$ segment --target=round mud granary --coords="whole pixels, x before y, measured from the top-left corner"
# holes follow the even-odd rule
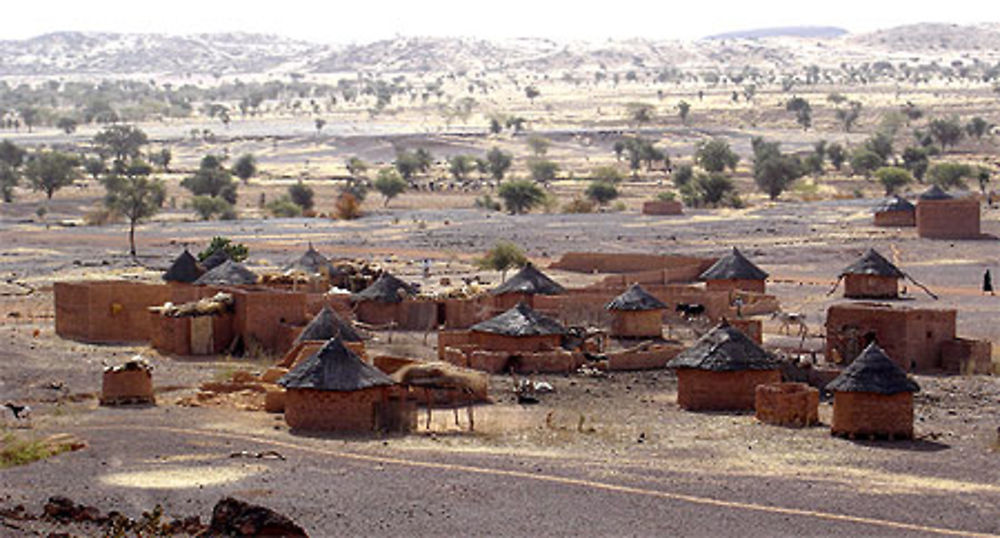
[[[778,363],[774,358],[741,332],[724,322],[701,338],[690,348],[682,352],[668,363],[668,367],[676,369],[678,380],[678,406],[688,410],[754,410],[757,385],[777,383],[781,381]]]
[[[731,252],[717,261],[700,275],[699,279],[706,282],[706,288],[710,290],[729,291],[735,290],[760,293],[764,293],[766,289],[766,280],[769,275],[754,264],[741,253],[737,248],[733,247]]]
[[[874,225],[882,227],[912,227],[916,225],[916,207],[910,202],[904,198],[896,196],[887,199],[874,210]]]
[[[794,427],[806,427],[818,423],[818,412],[819,390],[804,383],[775,383],[757,386],[755,403],[756,417],[759,421],[776,425]]]
[[[832,434],[850,437],[885,437],[889,439],[909,439],[913,437],[913,393],[919,390],[919,386],[913,381],[873,342],[851,364],[843,373],[828,384],[825,389],[834,393]]]
[[[921,195],[916,207],[916,220],[918,236],[923,238],[940,239],[977,239],[981,237],[980,224],[980,202],[973,196],[956,198],[943,191],[935,184],[927,191]]]
[[[633,284],[624,292],[606,305],[606,309],[612,313],[611,336],[619,338],[662,338],[663,312],[668,308],[666,304],[647,292],[638,284]]]

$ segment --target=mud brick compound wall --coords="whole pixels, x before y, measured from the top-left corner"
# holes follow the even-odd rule
[[[980,225],[980,205],[978,200],[972,197],[943,200],[919,200],[916,209],[916,221],[918,236],[926,238],[939,239],[977,239],[981,236]]]
[[[678,385],[678,406],[688,410],[753,410],[755,406],[756,390],[757,385],[778,383],[782,380],[779,370],[747,370],[728,372],[719,372],[687,368],[677,369]]]
[[[916,225],[916,215],[915,211],[881,211],[874,214],[874,225],[886,227],[911,227]]]
[[[888,436],[900,438],[913,438],[913,400],[912,393],[904,392],[891,395],[863,392],[835,392],[834,397],[831,433],[835,435],[854,436]]]
[[[148,307],[162,304],[170,298],[170,288],[165,285],[123,281],[81,281],[77,282],[58,282],[54,285],[55,319],[56,333],[63,338],[96,343],[116,343],[149,341],[153,334],[153,315],[148,311]]]
[[[306,305],[306,293],[292,292],[262,288],[232,288],[225,290],[233,293],[235,305],[234,333],[243,338],[245,343],[255,342],[262,346],[266,351],[278,353],[284,352],[288,343],[284,340],[288,337],[281,329],[281,325],[300,325],[305,323]]]
[[[827,311],[826,330],[827,338],[825,352],[828,360],[840,357],[842,363],[850,363],[867,345],[868,335],[873,335],[889,357],[906,371],[926,372],[940,370],[942,344],[956,339],[956,311],[908,308],[897,308],[875,303],[833,305]]]
[[[958,338],[941,344],[941,367],[945,372],[964,375],[989,374],[995,373],[992,361],[992,342]]]
[[[631,311],[616,311],[611,313],[611,328],[610,335],[614,337],[635,338],[662,338],[663,318],[663,310]]]
[[[664,282],[694,282],[700,274],[715,262],[716,258],[703,258],[674,255],[581,253],[565,253],[561,259],[550,265],[551,268],[584,273],[607,273],[628,275],[635,273],[663,271]],[[629,279],[628,283],[636,282]]]

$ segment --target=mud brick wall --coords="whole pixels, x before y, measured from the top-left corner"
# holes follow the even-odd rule
[[[913,437],[913,402],[912,393],[906,392],[889,395],[861,392],[835,392],[834,397],[831,431],[834,435],[859,436],[889,436],[908,439]]]
[[[354,307],[354,314],[357,320],[361,322],[373,325],[389,325],[397,322],[399,315],[400,303],[383,303],[375,301],[365,301],[357,303]]]
[[[398,311],[397,327],[401,330],[415,330],[424,331],[437,329],[439,325],[439,304],[434,301],[411,301],[407,300],[400,303]]]
[[[153,334],[154,319],[147,307],[163,304],[170,298],[170,288],[163,284],[151,284],[123,281],[81,281],[77,282],[57,282],[54,286],[54,296],[56,320],[56,333],[65,338],[97,343],[141,342],[150,340]]]
[[[175,318],[157,315],[154,319],[155,327],[151,340],[152,347],[162,354],[185,355],[190,355],[190,318]]]
[[[494,313],[493,296],[485,295],[466,300],[447,299],[442,302],[444,310],[444,326],[448,329],[466,329],[479,322],[490,318]]]
[[[637,338],[641,337],[650,338],[662,338],[663,316],[663,309],[643,311],[617,311],[611,312],[611,327],[610,334],[614,337]]]
[[[167,284],[169,288],[169,301],[177,305],[185,303],[193,302],[206,297],[212,297],[222,289],[212,286],[194,286],[190,284],[172,282]]]
[[[885,276],[849,274],[844,277],[844,297],[853,298],[894,298],[898,297],[898,278]]]
[[[103,375],[100,401],[101,405],[115,405],[121,403],[150,403],[155,402],[151,372],[143,369],[136,370],[105,371]]]
[[[514,307],[519,303],[523,303],[535,309],[535,296],[523,293],[507,293],[505,294],[491,296],[492,302],[492,307],[494,312],[502,312]],[[542,298],[555,297],[542,295],[537,297]]]
[[[346,392],[336,391],[325,391],[309,389],[291,389],[286,391],[285,400],[285,419],[291,429],[317,431],[368,432],[375,430],[376,424],[376,404],[388,400],[388,387],[376,387],[362,390]]]
[[[994,366],[992,362],[992,342],[958,338],[941,344],[941,354],[942,368],[945,372],[964,375],[974,375],[981,374],[988,375],[994,373]]]
[[[579,368],[585,360],[582,354],[560,349],[558,350],[520,354],[512,356],[508,364],[514,368],[518,373],[526,374],[537,373],[561,373],[568,374]]]
[[[706,280],[706,289],[710,291],[742,291],[758,293],[762,294],[766,292],[766,280],[735,279],[729,279],[725,280]]]
[[[666,363],[686,348],[679,344],[663,344],[650,347],[643,351],[623,351],[604,354],[607,362],[605,368],[610,371],[635,370],[662,369],[666,367]]]
[[[481,350],[513,352],[513,353],[524,352],[550,351],[559,348],[562,340],[561,335],[510,336],[472,331],[470,344]]]
[[[839,356],[845,365],[853,360],[867,345],[866,335],[871,332],[890,358],[906,371],[933,372],[941,369],[941,354],[942,344],[954,340],[956,335],[956,310],[944,310],[898,308],[872,303],[832,305],[827,311],[826,332],[827,338],[825,352],[828,359]]]
[[[694,281],[701,273],[715,262],[716,258],[704,258],[676,255],[630,254],[614,254],[571,252],[563,255],[561,259],[550,265],[551,268],[584,273],[619,273],[623,274],[662,270],[668,270],[673,282],[684,281]],[[684,280],[675,280],[684,276]]]
[[[329,306],[340,316],[345,319],[354,319],[354,312],[350,300],[350,294],[328,295],[321,293],[306,293],[306,312],[308,316],[312,317],[321,311],[324,306]]]
[[[253,289],[233,289],[235,305],[234,334],[244,337],[244,341],[256,341],[267,351],[280,353],[287,349],[287,342],[282,342],[280,336],[280,324],[299,325],[305,323],[306,303],[306,294],[268,289],[255,288]]]
[[[777,383],[782,380],[779,370],[747,370],[731,372],[718,372],[687,368],[677,369],[678,383],[678,406],[688,410],[753,410],[755,405],[756,387],[763,384]]]
[[[446,360],[445,350],[448,348],[460,349],[472,346],[472,337],[470,332],[462,330],[445,330],[438,332],[437,340],[438,350],[438,356],[439,360]]]
[[[683,206],[680,201],[662,201],[658,200],[644,202],[642,208],[642,214],[647,215],[681,215],[683,212]]]
[[[819,390],[804,383],[777,383],[757,386],[755,396],[755,405],[756,417],[759,421],[776,425],[794,427],[806,427],[818,423],[818,412]]]
[[[919,200],[916,207],[916,221],[918,236],[926,238],[939,239],[976,239],[980,237],[980,205],[978,200],[974,198],[961,198],[948,200]]]
[[[916,225],[916,215],[915,211],[884,211],[874,213],[874,226],[893,227],[911,227]]]

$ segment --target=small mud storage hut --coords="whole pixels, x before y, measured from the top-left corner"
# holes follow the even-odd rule
[[[497,308],[508,309],[522,303],[534,306],[533,295],[560,295],[565,293],[565,289],[539,270],[529,262],[518,272],[502,284],[495,288],[490,292],[495,298]]]
[[[242,264],[231,260],[227,260],[204,274],[193,283],[197,285],[224,286],[248,286],[256,284],[258,280],[258,275],[247,268]]]
[[[416,295],[414,287],[385,271],[378,279],[365,289],[352,295],[351,300],[355,306],[355,313],[358,320],[366,323],[383,325],[397,321],[400,316],[400,305],[406,299]]]
[[[175,283],[190,284],[194,282],[206,272],[205,268],[185,249],[174,261],[162,277],[165,282]]]
[[[921,194],[916,205],[916,224],[919,237],[935,239],[977,239],[981,237],[980,224],[980,203],[974,196],[955,197],[943,191],[935,184],[929,189]]]
[[[731,291],[735,290],[761,293],[765,293],[767,274],[748,259],[734,246],[731,252],[717,261],[700,275],[699,280],[705,281],[707,289],[712,290]]]
[[[110,406],[128,404],[155,404],[155,399],[152,378],[152,367],[144,360],[140,358],[135,358],[119,366],[105,368],[103,373],[101,396],[99,400],[100,404]]]
[[[883,201],[874,211],[874,225],[885,227],[911,227],[916,225],[916,207],[906,199],[899,196],[893,196]]]
[[[842,374],[827,384],[826,389],[834,393],[833,414],[831,434],[851,437],[869,436],[910,439],[913,435],[913,393],[919,391],[919,386],[873,342],[846,368]]]
[[[901,270],[872,248],[868,248],[861,257],[844,269],[839,276],[844,280],[844,297],[862,299],[894,299],[898,297],[898,281],[906,276]]]
[[[470,329],[472,344],[479,349],[493,351],[525,352],[546,351],[559,348],[566,330],[559,322],[535,311],[529,306],[523,303],[519,304],[497,316],[474,325]]]
[[[379,430],[410,431],[416,426],[416,406],[406,395],[405,389],[398,387],[393,379],[376,368],[363,362],[359,357],[344,346],[340,339],[334,338],[327,342],[321,349],[304,360],[281,378],[278,383],[286,388],[285,405],[285,420],[292,429],[313,431],[366,432]]]
[[[637,283],[631,285],[625,292],[615,298],[606,305],[606,309],[612,313],[611,330],[611,336],[619,338],[662,338],[663,312],[668,309],[667,305],[649,293]]]
[[[668,362],[667,366],[676,370],[678,379],[678,406],[690,410],[753,410],[755,405],[756,386],[781,382],[779,364],[773,357],[740,331],[724,322],[701,338],[692,346]]]

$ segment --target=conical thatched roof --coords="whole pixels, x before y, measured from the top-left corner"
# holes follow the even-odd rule
[[[174,261],[162,277],[164,281],[172,282],[191,283],[197,280],[206,271],[189,252],[186,248]]]
[[[826,385],[826,390],[830,391],[853,392],[868,392],[889,395],[905,392],[919,392],[919,387],[897,364],[892,361],[876,343],[872,342],[841,374]]]
[[[213,269],[231,259],[227,252],[223,249],[217,249],[210,255],[206,259],[201,262],[203,267],[208,271]]]
[[[193,284],[200,285],[251,285],[257,282],[258,276],[240,263],[228,260],[222,264],[207,272],[197,279]]]
[[[345,347],[338,337],[330,340],[319,350],[307,358],[278,380],[278,384],[290,389],[310,389],[330,391],[353,391],[382,386],[389,386],[395,384],[393,379],[376,368],[363,362],[358,356]]]
[[[915,206],[906,199],[897,195],[887,198],[875,208],[874,212],[877,213],[897,211],[915,211]]]
[[[320,340],[324,341],[338,337],[343,341],[352,342],[359,342],[363,339],[351,324],[341,318],[328,306],[324,306],[322,310],[310,321],[296,339],[295,344],[309,340],[315,341]]]
[[[662,309],[667,309],[668,306],[642,288],[638,283],[634,283],[624,292],[608,303],[605,308],[614,311],[644,311]]]
[[[296,271],[308,274],[328,274],[330,267],[330,261],[324,256],[313,248],[313,244],[309,243],[307,251],[302,256],[285,267],[283,271]]]
[[[710,267],[699,276],[700,280],[765,280],[769,275],[754,264],[749,260],[734,246],[731,252],[718,260]]]
[[[517,273],[505,282],[492,290],[490,294],[499,295],[510,293],[519,293],[533,295],[556,295],[565,293],[565,289],[560,285],[538,270],[534,265],[529,262]]]
[[[561,335],[566,333],[566,329],[555,320],[537,312],[523,302],[505,312],[488,320],[476,324],[471,327],[469,331],[490,333],[511,336],[528,336]]]
[[[905,277],[904,273],[893,264],[872,248],[868,248],[860,258],[847,267],[841,272],[840,276],[851,275],[868,275],[901,278]]]
[[[739,330],[724,322],[703,336],[691,347],[682,352],[668,362],[667,366],[673,368],[688,368],[715,371],[770,370],[779,369],[778,361]]]
[[[413,287],[387,272],[383,272],[377,280],[368,287],[361,291],[352,295],[351,299],[356,302],[369,301],[373,301],[385,303],[400,303],[404,298],[415,294],[416,290]]]
[[[942,189],[936,183],[919,196],[919,200],[946,200],[954,198]]]

